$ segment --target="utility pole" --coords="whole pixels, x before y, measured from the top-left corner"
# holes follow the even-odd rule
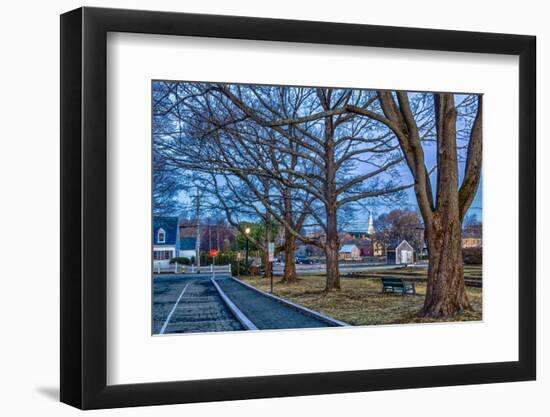
[[[196,243],[195,247],[196,253],[196,259],[197,273],[200,274],[200,198],[199,189],[197,186],[197,195],[196,200],[197,198],[196,217],[197,221],[196,228]]]
[[[245,256],[245,263],[246,275],[249,276],[249,267],[248,263],[249,251],[249,241],[248,237],[249,235],[251,230],[250,227],[246,227],[245,232],[246,243]]]

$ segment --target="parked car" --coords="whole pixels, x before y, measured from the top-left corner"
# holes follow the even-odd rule
[[[310,259],[306,257],[296,257],[295,260],[297,264],[299,264],[310,265],[314,263],[313,260]]]

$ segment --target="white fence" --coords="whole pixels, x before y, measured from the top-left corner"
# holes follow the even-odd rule
[[[194,265],[181,265],[177,263],[172,264],[168,266],[161,265],[160,263],[155,262],[153,268],[153,272],[156,274],[168,274],[193,273],[197,273],[197,267]],[[223,265],[212,265],[200,265],[200,272],[204,272],[206,273],[210,272],[223,273],[231,273],[231,264]]]

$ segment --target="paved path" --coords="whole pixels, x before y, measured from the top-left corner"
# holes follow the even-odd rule
[[[215,332],[243,330],[242,326],[236,319],[221,298],[211,282],[208,275],[189,277],[178,275],[169,277],[159,277],[154,279],[153,302],[153,334],[208,332]]]
[[[280,302],[243,285],[233,279],[228,278],[217,278],[216,281],[224,292],[242,312],[246,316],[255,324],[258,329],[287,329],[328,327],[329,324],[316,318],[301,312]]]
[[[222,291],[244,316],[250,320],[258,329],[285,329],[329,327],[331,324],[274,299],[244,285],[231,278],[229,274],[218,274],[214,277],[210,274],[202,274],[155,275],[153,287],[153,334],[160,334],[234,331],[245,330],[243,326],[228,307],[212,283],[211,278],[215,279]]]

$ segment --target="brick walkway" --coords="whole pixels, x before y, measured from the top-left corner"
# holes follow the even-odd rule
[[[245,330],[219,294],[210,279],[212,274],[206,273],[199,275],[190,274],[158,276],[154,277],[153,300],[153,334],[220,332]],[[298,310],[248,287],[231,278],[226,274],[216,274],[216,281],[223,292],[240,312],[260,330],[269,329],[291,329],[329,327],[331,324]]]
[[[157,334],[208,332],[215,332],[243,330],[242,326],[234,317],[221,298],[209,279],[203,278],[191,279],[193,278],[172,279],[156,278],[154,286],[153,333]]]

